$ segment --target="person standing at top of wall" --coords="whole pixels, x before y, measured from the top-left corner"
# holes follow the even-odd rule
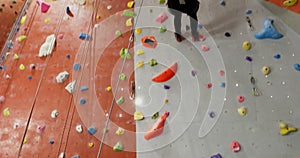
[[[199,9],[199,4],[200,4],[198,0],[168,0],[167,3],[167,5],[169,9],[169,11],[174,17],[175,37],[178,42],[180,42],[185,39],[181,35],[181,21],[182,13],[183,13],[187,14],[190,18],[190,22],[192,37],[193,41],[199,41],[199,34],[197,30],[198,21],[197,14],[197,13]]]

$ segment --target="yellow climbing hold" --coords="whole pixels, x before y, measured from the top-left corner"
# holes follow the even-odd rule
[[[283,136],[288,134],[292,132],[296,132],[298,129],[296,127],[288,126],[285,122],[281,121],[279,123],[280,132],[278,133]]]
[[[144,54],[144,50],[138,49],[137,51],[137,55],[141,55]]]
[[[243,46],[242,46],[244,50],[248,51],[249,50],[251,49],[251,43],[249,41],[245,41],[244,43],[243,41]]]
[[[144,118],[144,117],[141,111],[137,111],[135,112],[134,113],[134,120],[143,120]]]
[[[144,61],[138,61],[136,65],[137,67],[141,67],[144,66]]]
[[[126,26],[128,27],[132,26],[132,18],[130,18],[126,20]]]
[[[168,103],[169,101],[166,97],[164,100],[164,103]]]
[[[50,18],[46,18],[44,21],[46,23],[48,23],[52,20]]]
[[[125,131],[123,128],[119,127],[118,127],[117,131],[115,133],[118,135],[122,135],[126,132]]]
[[[238,110],[238,112],[241,116],[245,116],[247,112],[246,108],[245,107],[242,107],[238,108],[237,112]]]
[[[25,15],[23,16],[22,17],[20,23],[22,25],[25,23],[27,16]]]
[[[279,124],[279,128],[281,129],[289,127],[288,126],[284,121],[280,121]]]
[[[263,66],[262,70],[261,68],[261,72],[265,75],[268,75],[271,71],[270,67],[266,66]]]
[[[19,69],[23,71],[24,69],[25,71],[25,67],[22,63],[19,67]]]
[[[95,143],[91,142],[88,144],[91,149],[94,145],[94,144]]]
[[[102,16],[98,15],[97,14],[96,19],[100,19],[101,17]]]
[[[24,137],[23,144],[26,144],[27,143],[27,139],[25,138]]]
[[[129,1],[127,4],[128,9],[129,8],[133,8],[134,4],[134,1]]]
[[[285,0],[283,3],[283,4],[285,7],[289,7],[294,6],[297,2],[299,0]]]
[[[111,91],[112,87],[110,86],[109,85],[106,89],[106,91]]]
[[[16,60],[20,59],[18,58],[20,57],[16,54],[15,53],[13,59]]]
[[[11,116],[10,115],[10,113],[9,108],[5,108],[3,111],[3,115],[7,117]]]
[[[27,36],[23,35],[22,35],[17,38],[18,42],[21,42],[27,38]]]
[[[139,28],[136,28],[135,30],[135,34],[139,34],[143,31]]]

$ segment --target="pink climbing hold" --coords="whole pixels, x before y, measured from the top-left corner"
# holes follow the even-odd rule
[[[212,85],[213,84],[209,83],[205,85],[207,87],[205,88],[209,88],[208,89],[212,87]]]
[[[37,133],[41,133],[45,130],[46,126],[47,125],[39,125],[36,130]]]
[[[59,34],[58,37],[59,39],[63,39],[63,34]]]
[[[50,6],[50,4],[45,2],[41,0],[38,0],[36,1],[37,3],[40,7],[41,12],[45,13],[49,10]]]
[[[241,144],[240,146],[239,142],[235,141],[233,141],[230,146],[231,150],[234,152],[239,152],[241,149]]]
[[[167,21],[168,17],[164,11],[163,13],[159,14],[160,15],[156,18],[156,22],[163,23],[166,19]]]
[[[209,51],[209,47],[205,45],[201,45],[201,50],[205,52],[208,51]]]
[[[4,96],[0,96],[0,103],[3,103],[5,101],[5,97]]]
[[[200,42],[201,41],[205,41],[206,39],[206,37],[205,36],[200,34],[199,37]]]
[[[244,102],[244,96],[238,96],[238,102],[240,103]]]
[[[225,71],[224,70],[220,70],[219,72],[220,76],[224,76],[225,75]]]

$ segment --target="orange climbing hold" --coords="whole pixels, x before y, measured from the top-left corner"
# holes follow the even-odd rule
[[[169,80],[176,74],[177,70],[177,62],[174,62],[172,65],[157,75],[152,78],[152,81],[155,82],[164,82]]]
[[[143,46],[149,48],[155,48],[157,46],[157,42],[154,36],[146,36],[142,38],[141,41]]]

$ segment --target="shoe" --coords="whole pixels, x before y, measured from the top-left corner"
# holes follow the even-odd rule
[[[194,35],[192,36],[192,40],[193,42],[200,41],[199,36],[199,34]]]
[[[181,42],[181,41],[185,40],[185,38],[179,34],[177,33],[175,33],[175,37],[177,41],[177,42]]]

